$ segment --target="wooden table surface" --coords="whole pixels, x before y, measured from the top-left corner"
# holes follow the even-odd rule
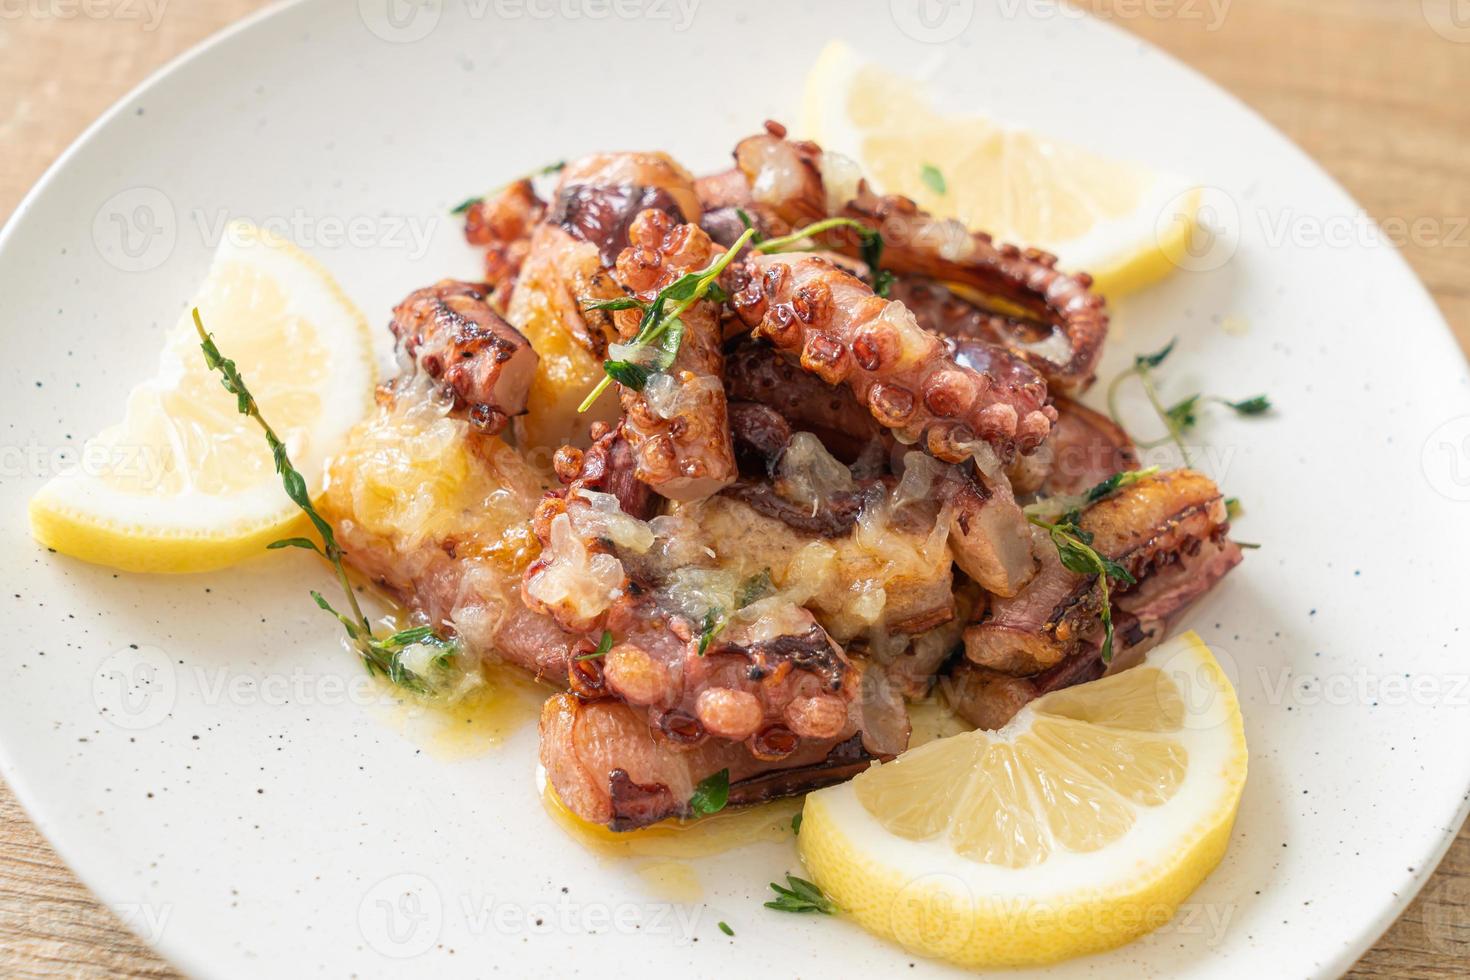
[[[1435,297],[1463,346],[1470,350],[1470,15],[1465,0],[1073,0],[1080,6],[1135,32],[1205,73],[1254,107],[1332,172],[1376,220],[1418,230],[1401,247]],[[0,5],[0,92],[9,93],[0,103],[0,216],[8,216],[30,185],[89,122],[155,68],[223,26],[265,5],[261,0],[160,0],[152,2],[9,0]],[[5,786],[0,783],[0,976],[171,977],[176,974],[97,903],[36,832]],[[1352,977],[1470,977],[1470,829],[1467,825],[1433,878],[1400,920],[1355,967]]]

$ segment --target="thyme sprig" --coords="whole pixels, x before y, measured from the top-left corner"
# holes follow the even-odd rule
[[[1103,664],[1110,664],[1113,656],[1114,634],[1110,596],[1110,579],[1126,585],[1135,583],[1135,579],[1123,566],[1099,553],[1092,547],[1093,535],[1080,527],[1077,522],[1078,518],[1075,510],[1054,523],[1029,513],[1026,518],[1030,523],[1047,531],[1064,567],[1075,573],[1083,575],[1095,575],[1099,594],[1101,620],[1105,631],[1101,653]]]
[[[884,240],[881,234],[856,220],[842,217],[834,217],[821,220],[798,229],[785,236],[765,240],[753,246],[754,250],[767,254],[811,248],[807,243],[819,234],[839,228],[851,228],[858,233],[860,244],[860,258],[876,274],[884,247]]]
[[[817,913],[831,915],[839,910],[837,905],[815,884],[787,872],[786,877],[787,887],[771,882],[770,887],[778,896],[773,900],[763,903],[764,907],[779,911],[794,913]]]
[[[685,274],[659,292],[651,303],[645,303],[633,297],[624,297],[587,304],[586,310],[606,310],[643,309],[638,331],[627,345],[617,345],[625,352],[623,356],[604,362],[605,376],[578,407],[578,413],[586,412],[613,380],[636,391],[642,391],[651,376],[671,366],[682,342],[684,326],[680,317],[691,307],[717,288],[716,279],[754,236],[754,229],[747,229],[726,252],[715,258],[705,268]]]
[[[684,326],[681,315],[705,297],[722,303],[727,298],[716,279],[746,246],[765,254],[809,248],[814,236],[843,226],[859,232],[861,257],[873,274],[875,292],[885,297],[893,277],[878,268],[885,243],[880,233],[851,218],[826,218],[777,238],[763,238],[743,209],[736,211],[746,229],[731,246],[702,269],[687,273],[660,291],[650,303],[629,295],[584,304],[583,310],[612,312],[636,309],[643,311],[636,334],[625,344],[614,345],[610,352],[620,355],[604,362],[604,376],[578,407],[578,413],[586,413],[613,381],[635,391],[643,391],[652,376],[667,370],[673,363],[683,342]]]
[[[1093,535],[1080,527],[1081,511],[1111,496],[1120,490],[1150,477],[1160,471],[1158,466],[1143,469],[1116,473],[1079,494],[1054,496],[1027,505],[1024,509],[1028,522],[1047,531],[1064,567],[1079,574],[1096,576],[1100,595],[1101,617],[1105,632],[1102,654],[1104,664],[1112,661],[1114,636],[1110,597],[1110,580],[1132,585],[1136,579],[1122,566],[1092,548]]]
[[[1161,397],[1152,371],[1163,363],[1175,348],[1177,337],[1155,353],[1136,355],[1133,366],[1118,375],[1110,384],[1107,395],[1109,411],[1114,421],[1122,426],[1121,414],[1118,404],[1119,391],[1129,378],[1137,378],[1151,406],[1165,427],[1166,434],[1157,439],[1137,443],[1143,448],[1153,448],[1172,442],[1178,450],[1186,466],[1194,465],[1183,436],[1199,422],[1199,409],[1204,402],[1214,402],[1228,407],[1240,416],[1257,416],[1270,412],[1273,406],[1269,398],[1263,394],[1240,400],[1234,400],[1197,393],[1166,406]]]
[[[420,626],[398,631],[385,638],[377,638],[360,606],[342,563],[345,552],[337,541],[333,528],[313,506],[305,479],[292,464],[284,443],[263,417],[234,361],[223,356],[208,331],[196,306],[191,312],[207,367],[220,373],[223,388],[236,397],[237,412],[255,421],[263,431],[287,496],[303,511],[320,537],[320,543],[307,537],[292,537],[268,543],[269,550],[293,547],[314,551],[332,566],[350,609],[350,616],[335,609],[322,594],[314,590],[309,593],[320,608],[332,614],[341,623],[369,673],[383,676],[394,684],[419,694],[432,694],[434,686],[429,679],[409,669],[402,661],[402,654],[416,644],[438,648],[441,652],[431,661],[436,668],[445,668],[458,651],[455,643],[438,635],[431,626]]]

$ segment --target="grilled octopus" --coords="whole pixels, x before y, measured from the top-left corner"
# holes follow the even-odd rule
[[[903,699],[921,697],[935,684],[969,721],[995,728],[1033,696],[1125,666],[1160,637],[1168,622],[1241,560],[1218,489],[1186,470],[1147,477],[1087,508],[1079,519],[1099,551],[1126,567],[1137,583],[1113,589],[1116,658],[1104,666],[1096,582],[1064,569],[1050,540],[1027,523],[1023,503],[1081,492],[1138,461],[1125,432],[1069,398],[1092,381],[1108,318],[1086,275],[1063,274],[1049,254],[1005,246],[870,190],[848,163],[771,125],[736,148],[734,170],[697,180],[663,153],[600,153],[565,166],[545,202],[530,181],[517,181],[466,213],[466,237],[486,250],[484,285],[446,281],[412,294],[394,313],[405,376],[380,391],[378,415],[361,425],[332,469],[323,504],[355,566],[406,603],[414,620],[455,633],[469,655],[508,659],[561,688],[542,709],[540,755],[552,790],[580,818],[621,831],[688,814],[696,785],[728,769],[732,805],[815,789],[903,751],[910,731]],[[682,276],[707,267],[751,222],[776,237],[834,215],[883,232],[886,295],[849,227],[819,234],[817,253],[744,252],[726,267],[717,291],[681,310],[682,338],[669,368],[580,414],[577,406],[639,327],[641,309],[604,309],[608,300],[647,302]],[[558,487],[548,487],[529,462],[550,451]]]
[[[1115,584],[1112,604],[1117,633],[1114,667],[1129,664],[1161,638],[1168,621],[1204,593],[1241,560],[1241,549],[1226,537],[1230,526],[1224,499],[1212,481],[1192,470],[1177,470],[1141,480],[1081,512],[1080,528],[1093,535],[1093,548],[1123,566],[1136,579],[1133,585]],[[1102,625],[1097,581],[1064,568],[1053,549],[1041,549],[1043,568],[1026,588],[1014,598],[993,600],[983,620],[964,631],[965,664],[955,670],[952,703],[971,722],[986,728],[999,727],[1029,700],[1049,690],[1101,676],[1106,667],[1101,660]]]
[[[1108,324],[1103,297],[1091,291],[1092,279],[1084,273],[1068,274],[1056,268],[1056,257],[1042,251],[995,243],[987,233],[971,233],[956,221],[936,219],[902,196],[876,196],[845,159],[827,156],[814,142],[787,140],[785,127],[768,121],[765,132],[739,142],[734,153],[736,165],[732,170],[700,179],[697,185],[711,228],[727,227],[736,207],[756,216],[779,234],[829,216],[847,217],[884,234],[883,266],[903,278],[959,285],[978,303],[1000,299],[1003,309],[976,308],[976,335],[1004,344],[1036,366],[1056,392],[1075,393],[1092,383]],[[830,246],[856,255],[861,251],[858,239],[849,229],[833,229],[821,238]]]
[[[605,630],[612,642],[600,656],[585,640],[582,653],[567,662],[569,695],[548,704],[542,720],[542,758],[551,784],[571,809],[583,817],[625,828],[684,813],[692,785],[721,768],[730,768],[732,781],[749,775],[765,797],[839,777],[863,759],[893,756],[907,741],[906,717],[877,673],[870,681],[806,607],[779,592],[768,571],[754,590],[742,569],[717,560],[727,548],[718,532],[730,516],[679,511],[644,521],[633,516],[640,504],[628,498],[627,463],[617,460],[620,431],[608,430],[584,454],[569,450],[558,461],[569,481],[564,491],[544,498],[533,521],[543,542],[543,553],[526,568],[523,596],[531,606],[583,636]],[[845,766],[835,766],[828,756],[849,741]],[[931,601],[950,601],[946,577]],[[628,735],[608,745],[612,728]],[[726,535],[748,545],[745,535]]]
[[[940,338],[922,329],[903,305],[875,296],[871,287],[829,259],[815,255],[779,254],[754,257],[726,274],[725,284],[733,310],[757,337],[800,359],[801,365],[831,385],[845,384],[873,417],[905,443],[920,442],[932,455],[955,463],[971,457],[977,439],[989,445],[1002,458],[1032,451],[1046,438],[1055,414],[1045,403],[1045,386],[1017,383],[1003,373],[982,374],[954,360]]]
[[[680,501],[706,498],[734,480],[736,473],[723,381],[722,335],[719,304],[703,299],[684,310],[679,318],[684,334],[671,366],[651,379],[642,392],[620,385],[620,396],[626,416],[625,431],[637,457],[637,477],[661,495]],[[707,267],[717,253],[709,237],[695,224],[675,224],[665,211],[643,210],[628,227],[629,245],[617,256],[615,276],[624,289],[650,304],[658,292],[686,274]],[[616,315],[620,332],[626,341],[638,331],[641,310],[625,310]]]
[[[472,424],[490,434],[501,432],[512,417],[523,413],[539,357],[527,339],[494,311],[487,300],[484,286],[445,279],[436,285],[415,291],[394,309],[391,328],[399,347],[425,375],[439,383]]]

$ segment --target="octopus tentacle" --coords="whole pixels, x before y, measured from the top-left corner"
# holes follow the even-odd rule
[[[853,777],[875,759],[888,760],[894,753],[878,751],[866,744],[860,735],[807,740],[776,758],[767,757],[776,745],[786,746],[779,735],[763,739],[758,750],[747,742],[711,739],[696,745],[683,745],[648,727],[636,709],[615,701],[587,702],[567,693],[551,697],[543,707],[540,723],[540,758],[558,800],[580,819],[618,831],[633,830],[667,818],[691,816],[690,798],[701,781],[723,770],[729,772],[728,806],[748,805],[813,790]]]
[[[773,214],[794,228],[828,216],[846,216],[884,234],[883,267],[898,274],[959,284],[972,292],[976,301],[996,300],[1021,314],[1008,329],[1004,320],[991,324],[989,339],[1002,341],[1037,367],[1057,391],[1076,392],[1092,382],[1109,323],[1102,296],[1092,291],[1092,278],[1085,273],[1069,274],[1056,268],[1056,257],[1039,250],[996,243],[986,232],[971,233],[957,221],[934,218],[905,197],[876,195],[863,179],[850,177],[848,168],[836,166],[815,143],[787,141],[784,127],[768,122],[765,132],[741,141],[735,149],[736,170],[744,177],[748,197],[740,198],[738,182],[726,174],[700,180],[697,185],[713,209],[745,204],[759,215]],[[849,229],[834,229],[820,238],[831,247],[856,255],[860,245]],[[1045,332],[1045,342],[1028,343],[1027,332]]]
[[[545,216],[546,204],[536,195],[530,179],[522,179],[509,184],[495,195],[472,203],[465,213],[464,234],[469,244],[485,247],[485,281],[490,291],[490,300],[497,310],[505,311],[520,270],[530,249],[532,232]]]
[[[791,429],[815,433],[832,454],[847,463],[853,462],[876,441],[883,441],[888,433],[857,400],[846,385],[830,385],[814,374],[803,369],[798,361],[747,335],[739,340],[725,358],[725,387],[730,399],[765,406],[785,420]]]
[[[1118,584],[1112,600],[1117,636],[1112,670],[1125,666],[1161,637],[1168,620],[1209,589],[1242,559],[1239,547],[1228,539],[1228,514],[1215,483],[1193,470],[1176,470],[1139,481],[1083,511],[1079,522],[1098,553],[1122,565],[1136,581],[1131,585]],[[972,668],[962,672],[962,695],[955,700],[958,710],[976,723],[993,728],[1028,699],[1053,688],[1086,680],[1102,674],[1100,600],[1095,579],[1065,569],[1052,547],[1042,547],[1042,570],[1017,597],[993,600],[984,620],[964,631],[965,653]]]
[[[470,422],[487,433],[497,433],[505,427],[511,417],[523,413],[539,357],[527,339],[490,308],[483,285],[445,280],[414,292],[394,308],[391,329],[402,351],[413,360],[415,367],[440,384],[442,390],[453,398],[456,408],[465,411]]]
[[[866,284],[823,257],[798,254],[756,256],[727,272],[725,279],[731,306],[757,337],[769,340],[776,348],[800,357],[801,365],[829,384],[845,383],[876,420],[907,444],[920,441],[936,457],[956,463],[972,455],[976,438],[990,445],[1003,460],[1035,449],[1048,434],[1055,413],[1033,389],[997,386],[990,377],[954,361],[940,339],[920,328],[903,305],[878,297]]]
[[[620,385],[620,396],[626,415],[624,429],[637,457],[637,477],[663,496],[682,501],[708,497],[733,481],[737,475],[723,384],[722,334],[718,303],[700,300],[680,314],[684,332],[680,347],[667,372],[654,375],[641,392]],[[649,303],[658,292],[685,274],[706,267],[718,253],[707,235],[694,224],[677,224],[663,211],[649,209],[640,213],[629,228],[629,246],[618,255],[615,276],[625,289]],[[625,341],[638,330],[637,310],[620,313],[615,319]]]

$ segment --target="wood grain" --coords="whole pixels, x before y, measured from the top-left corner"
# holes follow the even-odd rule
[[[1078,5],[1140,35],[1206,74],[1253,106],[1323,164],[1377,220],[1393,219],[1419,232],[1403,244],[1404,255],[1428,286],[1464,347],[1470,349],[1470,186],[1465,174],[1470,142],[1470,43],[1458,43],[1435,32],[1461,0],[1076,0]],[[263,0],[175,0],[162,6],[157,23],[121,14],[147,5],[103,4],[117,16],[85,16],[77,4],[11,5],[0,27],[0,189],[0,215],[8,216],[48,164],[99,114],[152,70],[219,28],[265,5]],[[0,783],[0,977],[175,977],[174,971],[148,950],[75,879]],[[1470,975],[1470,830],[1467,825],[1429,883],[1398,922],[1352,970],[1351,977],[1459,978]]]

